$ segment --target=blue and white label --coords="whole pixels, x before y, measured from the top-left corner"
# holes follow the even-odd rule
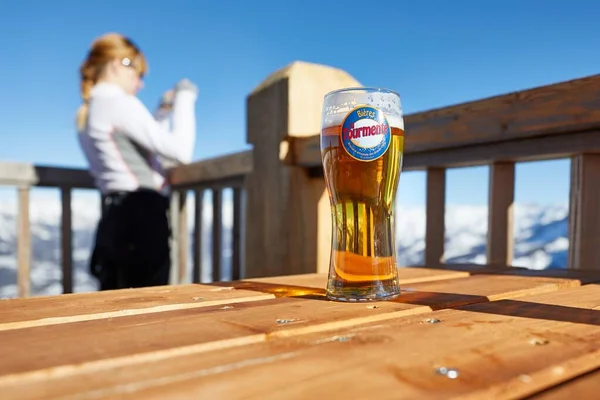
[[[382,111],[372,106],[361,106],[352,110],[346,117],[342,125],[342,144],[347,153],[356,160],[368,162],[376,160],[384,155],[387,151],[390,145],[391,139],[391,130],[387,119]]]

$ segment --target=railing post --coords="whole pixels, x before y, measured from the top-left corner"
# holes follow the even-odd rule
[[[425,244],[425,265],[432,267],[438,266],[443,263],[445,236],[445,203],[446,181],[446,168],[427,168],[426,189],[426,221]]]
[[[178,284],[179,276],[179,238],[180,233],[179,226],[180,194],[178,190],[174,190],[171,194],[169,214],[169,220],[171,233],[170,248],[170,262],[171,268],[169,280],[170,284]]]
[[[239,280],[241,277],[241,243],[240,245],[241,237],[242,215],[242,188],[238,187],[233,187],[233,211],[232,242],[232,280]]]
[[[222,254],[222,200],[222,191],[218,188],[213,188],[212,193],[213,221],[212,238],[212,281],[217,282],[221,280],[222,266],[221,260]]]
[[[30,222],[29,216],[30,194],[30,188],[27,186],[18,187],[18,211],[17,234],[17,261],[18,265],[17,274],[18,291],[19,297],[28,297],[30,294],[30,274],[31,252],[31,245]]]
[[[513,230],[513,224],[514,214],[513,210],[515,181],[515,166],[514,162],[496,162],[490,166],[488,219],[487,254],[487,263],[495,267],[505,267],[511,265],[513,261],[513,251],[514,247]]]
[[[582,154],[573,157],[571,163],[570,209],[569,222],[569,253],[568,268],[575,269],[600,269],[600,154]]]
[[[61,220],[61,245],[62,267],[62,277],[63,293],[73,293],[72,264],[72,223],[71,194],[71,189],[68,187],[61,187],[61,201],[62,205]]]
[[[246,190],[245,277],[270,276],[320,271],[325,272],[328,268],[331,233],[330,207],[323,178],[311,178],[304,169],[293,165],[293,160],[287,165],[283,161],[297,138],[320,134],[323,97],[328,91],[351,86],[361,86],[356,80],[344,71],[326,66],[299,62],[295,62],[271,75],[250,94],[247,100],[247,142],[253,145],[253,172],[246,177]]]
[[[178,219],[178,227],[179,232],[178,237],[178,261],[179,265],[178,270],[178,283],[183,283],[187,281],[187,271],[189,248],[189,236],[187,220],[187,189],[180,192]]]
[[[202,215],[203,209],[203,202],[204,190],[200,189],[195,191],[194,227],[193,261],[193,266],[192,281],[195,283],[200,283],[202,279],[202,237],[203,219]]]

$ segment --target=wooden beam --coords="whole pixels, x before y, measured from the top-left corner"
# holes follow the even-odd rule
[[[218,180],[196,181],[189,181],[189,183],[181,183],[173,187],[176,189],[181,190],[186,189],[191,190],[210,189],[226,189],[239,187],[243,187],[245,178],[246,177],[242,175],[227,178],[223,178]]]
[[[26,163],[0,162],[0,185],[19,186],[63,187],[84,188],[95,188],[94,182],[88,171],[84,169],[80,169],[44,166],[36,166]]]
[[[47,187],[57,187],[68,186],[74,188],[80,188],[95,189],[96,187],[92,177],[86,169],[65,168],[59,167],[39,166],[35,166],[35,172],[38,178],[36,186]]]
[[[405,115],[406,145],[405,170],[423,169],[429,166],[465,166],[480,165],[498,160],[511,161],[536,160],[567,157],[581,151],[600,150],[600,136],[596,133],[600,127],[600,74],[589,77],[549,85],[428,111]],[[286,158],[287,163],[308,167],[318,167],[320,163],[320,137],[316,132],[312,137],[288,139],[290,149]],[[501,146],[497,148],[489,144]]]
[[[483,144],[419,153],[409,153],[405,155],[404,170],[421,170],[430,166],[459,167],[468,167],[488,164],[497,161],[521,162],[530,161],[538,161],[570,157],[580,152],[600,152],[600,131],[594,130],[592,131],[546,136],[540,136],[533,138],[487,144]]]
[[[490,143],[486,143],[424,152],[413,152],[407,150],[403,163],[403,171],[425,170],[429,167],[468,167],[488,164],[497,161],[521,162],[526,161],[538,161],[550,159],[567,158],[582,152],[600,152],[600,130],[545,136],[537,136],[532,138]],[[287,162],[299,166],[311,168],[321,168],[320,137],[317,135],[313,137],[293,139],[291,147],[293,154],[288,156]],[[407,149],[410,149],[410,138],[406,142]]]
[[[170,181],[172,185],[176,187],[185,186],[193,186],[200,183],[211,181],[217,182],[226,179],[243,176],[252,171],[253,163],[252,150],[237,153],[200,161],[186,165],[175,167],[170,172]]]
[[[572,158],[571,170],[570,208],[569,223],[569,263],[568,268],[575,269],[600,269],[600,155],[594,154],[582,154]]]
[[[433,267],[437,266],[443,262],[445,235],[445,202],[446,180],[446,170],[443,168],[429,168],[427,171],[426,194],[426,221],[425,244],[425,265],[429,267]]]
[[[487,252],[487,264],[497,265],[505,267],[512,265],[514,250],[513,227],[513,211],[515,180],[515,164],[511,162],[497,162],[490,165],[489,194],[488,221]]]
[[[28,297],[30,294],[30,275],[31,253],[31,245],[30,222],[29,215],[30,195],[30,191],[29,187],[18,187],[18,212],[17,235],[17,280],[19,297]]]
[[[428,111],[412,114],[405,117],[407,152],[418,152],[476,144],[496,142],[588,130],[600,128],[600,75],[587,77],[534,88]]]
[[[36,184],[38,180],[35,169],[32,165],[24,163],[4,162],[0,162],[0,185],[15,186],[28,186]]]

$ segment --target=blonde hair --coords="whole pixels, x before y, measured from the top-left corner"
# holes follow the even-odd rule
[[[147,63],[139,48],[129,39],[118,33],[107,33],[94,40],[85,60],[81,65],[79,70],[80,74],[80,90],[83,103],[79,108],[76,115],[76,122],[78,130],[84,129],[87,121],[89,99],[91,90],[101,76],[107,63],[115,59],[119,59],[128,58],[133,61],[135,60],[135,67],[140,75],[147,73]]]

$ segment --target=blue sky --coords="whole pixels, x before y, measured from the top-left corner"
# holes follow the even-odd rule
[[[128,35],[140,45],[149,60],[150,71],[140,98],[153,109],[161,93],[182,77],[188,77],[199,85],[196,160],[245,149],[245,96],[270,73],[296,60],[320,63],[345,69],[364,85],[385,86],[400,92],[406,114],[598,73],[600,29],[597,23],[600,3],[592,1],[418,1],[252,1],[125,1],[107,0],[101,2],[24,0],[4,4],[0,16],[0,85],[1,89],[0,160],[83,167],[87,166],[75,137],[73,115],[80,102],[77,69],[94,37],[112,30]],[[518,165],[516,201],[546,203],[567,200],[569,171],[567,160]],[[448,176],[447,202],[462,204],[484,204],[487,200],[487,167],[451,170]],[[422,203],[424,198],[424,173],[404,173],[398,197],[404,203]]]

